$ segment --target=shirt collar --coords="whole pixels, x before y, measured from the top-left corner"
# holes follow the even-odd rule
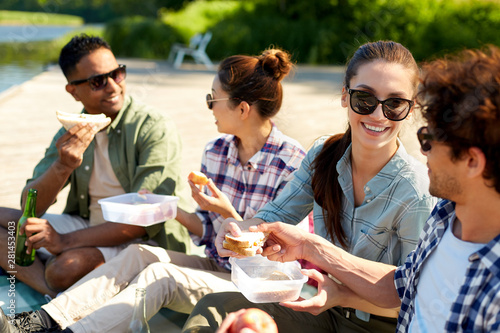
[[[232,137],[230,140],[227,157],[228,164],[229,163],[233,165],[237,165],[239,163],[238,156],[238,151],[237,147],[239,140],[237,137],[233,136]]]
[[[262,148],[255,154],[250,158],[247,164],[257,171],[261,174],[265,173],[267,162],[267,156],[277,156],[280,148],[282,144],[283,140],[281,133],[272,122],[272,129],[270,134],[266,142]],[[237,146],[240,140],[236,137],[234,135],[230,141],[228,150],[227,159],[228,163],[235,165],[239,163]]]
[[[398,142],[398,148],[396,152],[389,162],[384,166],[380,172],[367,183],[366,187],[369,187],[372,193],[376,196],[386,189],[394,180],[396,176],[400,173],[400,170],[408,164],[409,157],[407,152],[402,143],[397,138]]]
[[[393,181],[403,167],[408,164],[409,157],[407,152],[400,140],[398,139],[398,148],[395,154],[385,166],[365,185],[365,196],[375,197],[384,191]],[[352,172],[351,158],[352,144],[351,144],[337,164],[337,171],[339,175],[346,174],[351,175],[349,180],[352,184]]]
[[[498,278],[500,278],[500,235],[497,235],[496,237],[483,247],[477,252],[469,257],[469,260],[472,261],[478,259],[482,260],[481,261],[490,272]]]
[[[481,260],[482,264],[494,275],[500,278],[500,234],[487,244],[484,245],[479,251],[472,253],[469,257],[469,261],[472,262],[476,260]],[[442,214],[439,219],[437,228],[441,230],[439,238],[441,238],[444,231],[446,229],[452,224],[449,222],[456,218],[455,203],[447,200],[443,200],[436,206],[442,206],[447,209],[438,211]]]

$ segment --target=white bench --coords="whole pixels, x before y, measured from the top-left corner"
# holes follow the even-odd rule
[[[200,64],[204,64],[208,69],[212,69],[215,67],[206,53],[206,48],[212,37],[212,33],[209,31],[204,34],[197,34],[192,37],[188,46],[181,44],[176,43],[172,47],[168,59],[169,63],[173,63],[173,68],[179,68],[183,61],[185,55],[189,55],[194,59],[196,63]]]

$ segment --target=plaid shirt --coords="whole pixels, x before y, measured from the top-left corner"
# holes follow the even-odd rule
[[[241,165],[238,156],[238,139],[232,135],[223,135],[207,144],[202,160],[202,166],[201,171],[211,178],[219,189],[226,194],[236,210],[244,219],[252,218],[259,209],[278,195],[284,187],[292,174],[299,166],[305,155],[304,151],[299,143],[283,134],[274,126],[264,146],[245,165]],[[216,213],[197,209],[197,213],[203,224],[203,234],[201,238],[191,234],[194,244],[206,246],[205,252],[207,257],[215,259],[219,265],[229,270],[228,258],[220,258],[213,242],[224,218]],[[205,186],[205,191],[209,196],[209,190]]]
[[[456,298],[450,306],[450,313],[443,331],[450,332],[500,332],[500,234],[498,236],[468,258],[470,263]],[[438,245],[451,220],[455,215],[455,203],[443,199],[435,207],[423,231],[416,249],[408,256],[404,265],[397,268],[395,275],[395,283],[399,296],[402,301],[398,322],[397,332],[406,332],[414,313],[414,302],[418,287],[418,283],[422,265],[429,256]]]

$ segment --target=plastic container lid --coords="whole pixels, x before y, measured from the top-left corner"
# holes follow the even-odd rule
[[[176,217],[178,197],[172,196],[153,194],[148,194],[129,193],[98,200],[98,202],[101,206],[104,218],[106,221],[122,223],[141,226],[148,226],[166,221]]]

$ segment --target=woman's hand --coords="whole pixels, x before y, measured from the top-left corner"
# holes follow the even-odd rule
[[[235,236],[240,236],[242,228],[235,219],[229,218],[224,221],[221,226],[214,241],[219,256],[224,257],[232,257],[243,258],[243,256],[234,252],[230,250],[225,249],[223,246],[224,239],[226,234],[229,233]]]
[[[241,216],[237,212],[231,203],[226,195],[217,188],[210,178],[206,185],[212,194],[212,196],[209,196],[203,193],[203,184],[199,187],[192,182],[193,181],[188,181],[191,188],[193,198],[197,203],[202,210],[212,211],[221,215],[225,219],[229,218],[233,218],[238,220],[242,220]]]
[[[247,230],[253,226],[263,223],[264,221],[258,218],[254,218],[242,221],[238,221],[232,218],[230,218],[223,221],[221,226],[218,231],[217,235],[214,241],[216,247],[219,255],[222,257],[232,257],[243,258],[245,257],[232,251],[223,248],[223,242],[227,233],[229,233],[236,237],[241,236],[241,230]],[[259,249],[256,253],[259,253],[263,250]]]

